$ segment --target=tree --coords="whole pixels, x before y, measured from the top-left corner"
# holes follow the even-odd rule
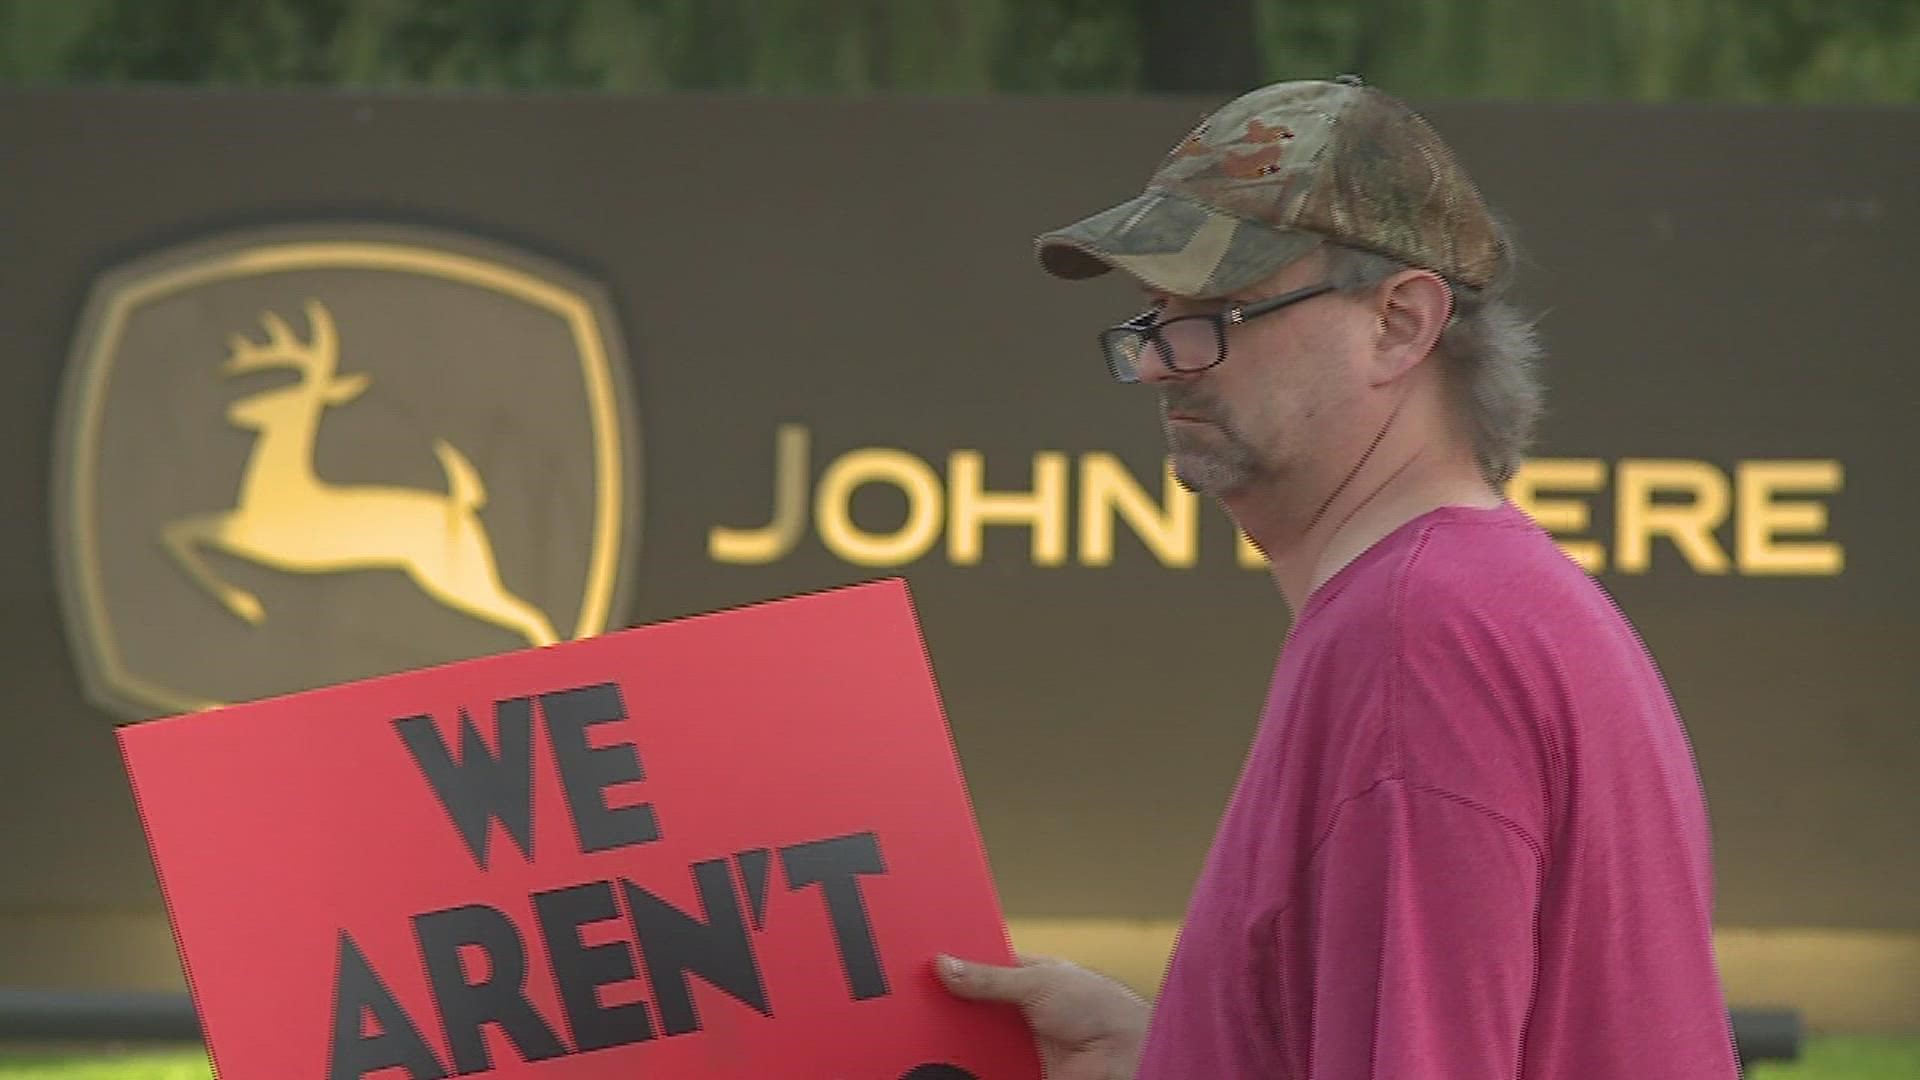
[[[1410,0],[537,0],[0,0],[0,84],[165,82],[220,85],[416,86],[782,93],[1233,93],[1273,79],[1357,73],[1403,97],[1892,102],[1920,100],[1920,4],[1909,0]]]
[[[1254,0],[1220,0],[1207,4],[1195,4],[1187,0],[1142,0],[1139,36],[1143,65],[1141,83],[1145,90],[1165,92],[1237,92],[1261,83],[1263,74],[1257,38],[1258,33]]]

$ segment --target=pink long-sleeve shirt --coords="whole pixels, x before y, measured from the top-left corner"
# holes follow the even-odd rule
[[[1491,510],[1444,508],[1406,524],[1339,572],[1304,604],[1283,648],[1265,714],[1193,896],[1144,1049],[1140,1080],[1732,1080],[1738,1073],[1711,937],[1712,889],[1708,819],[1691,749],[1661,676],[1634,631],[1603,591],[1512,504]]]

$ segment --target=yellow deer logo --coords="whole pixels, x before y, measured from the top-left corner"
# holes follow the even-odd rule
[[[197,551],[204,545],[282,571],[309,573],[398,568],[438,603],[519,634],[535,646],[558,640],[548,616],[508,591],[501,582],[488,535],[477,513],[487,498],[479,475],[461,452],[443,439],[432,444],[449,481],[447,493],[388,486],[331,484],[315,474],[313,462],[316,432],[324,409],[349,403],[369,386],[368,374],[336,375],[338,338],[326,306],[311,298],[305,305],[312,339],[300,343],[277,313],[262,315],[269,339],[263,345],[233,334],[224,373],[230,376],[274,368],[292,368],[302,376],[298,382],[234,402],[226,414],[231,424],[258,432],[234,509],[176,520],[162,527],[162,542],[186,571],[235,615],[256,625],[266,617],[258,597],[216,577]]]

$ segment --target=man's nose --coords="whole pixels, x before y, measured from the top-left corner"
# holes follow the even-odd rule
[[[1168,364],[1166,346],[1156,343],[1143,351],[1138,366],[1138,382],[1149,385],[1172,381],[1183,381],[1192,377],[1189,373],[1178,371]],[[1179,361],[1179,357],[1175,355],[1172,359]]]

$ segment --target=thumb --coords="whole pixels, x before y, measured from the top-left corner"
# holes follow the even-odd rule
[[[935,969],[940,979],[950,992],[963,999],[1024,1004],[1039,991],[1041,985],[1040,972],[1030,965],[1011,967],[964,961],[949,955],[942,955],[936,959]]]

